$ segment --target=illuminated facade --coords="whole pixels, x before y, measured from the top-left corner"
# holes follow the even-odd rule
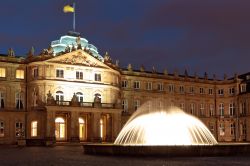
[[[248,115],[250,111],[249,88],[248,82],[250,74],[240,75],[230,79],[225,78],[224,80],[208,79],[206,74],[203,79],[196,76],[188,76],[187,71],[183,76],[177,73],[169,74],[165,71],[162,73],[157,73],[154,69],[150,72],[145,70],[142,66],[140,70],[133,70],[130,64],[127,69],[121,69],[118,64],[114,64],[108,54],[103,57],[99,54],[96,47],[88,43],[86,39],[78,37],[78,33],[70,33],[69,35],[63,36],[58,41],[53,41],[48,49],[44,49],[40,55],[34,57],[34,52],[32,49],[26,58],[20,57],[16,57],[12,49],[10,49],[8,55],[0,55],[0,144],[13,144],[25,140],[27,144],[43,143],[48,145],[57,142],[82,142],[86,141],[91,142],[107,142],[114,141],[125,122],[136,109],[144,104],[149,104],[153,100],[159,101],[159,105],[174,105],[179,107],[187,112],[196,116],[204,122],[218,141],[250,141],[250,120]]]

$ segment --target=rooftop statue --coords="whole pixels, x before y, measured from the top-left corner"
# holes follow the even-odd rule
[[[15,53],[13,49],[11,48],[9,48],[8,51],[8,56],[11,57],[15,57]]]

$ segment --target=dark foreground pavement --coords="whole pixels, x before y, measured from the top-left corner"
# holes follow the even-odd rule
[[[215,166],[224,165],[250,165],[250,155],[246,154],[237,154],[237,156],[219,157],[180,157],[176,158],[156,157],[136,157],[114,156],[97,156],[87,155],[83,154],[83,150],[82,146],[66,146],[44,147],[22,147],[22,148],[14,146],[0,146],[0,166],[11,165],[16,166],[23,165],[27,165],[34,166],[32,165],[51,166],[59,165],[62,166],[66,165],[99,166],[127,166],[131,165],[138,166],[170,166],[175,165],[179,166],[188,165],[217,165]]]

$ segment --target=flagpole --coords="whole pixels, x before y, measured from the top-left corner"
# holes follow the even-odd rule
[[[75,1],[73,4],[74,11],[73,14],[73,30],[75,33],[75,15],[76,11],[75,6]]]

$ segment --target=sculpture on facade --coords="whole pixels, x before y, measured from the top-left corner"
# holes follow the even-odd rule
[[[49,91],[47,95],[47,105],[55,105],[56,101],[55,103],[55,100],[50,91]]]
[[[11,48],[9,48],[8,51],[8,56],[11,57],[15,57],[15,53],[13,49]]]
[[[72,98],[71,101],[71,105],[74,106],[78,106],[79,104],[77,95],[74,93]]]

